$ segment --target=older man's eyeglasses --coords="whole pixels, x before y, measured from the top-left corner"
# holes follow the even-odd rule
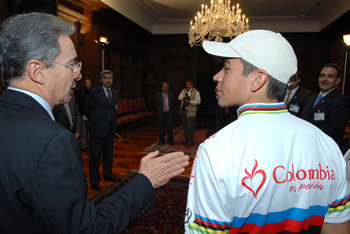
[[[59,64],[68,68],[72,69],[72,70],[74,74],[75,75],[77,76],[77,80],[80,80],[82,77],[80,73],[82,65],[82,62],[79,62],[75,64],[71,65],[64,64],[56,61],[54,61],[54,63]],[[48,60],[43,60],[46,61],[50,61]]]

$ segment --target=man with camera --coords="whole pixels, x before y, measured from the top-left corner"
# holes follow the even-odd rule
[[[178,97],[178,100],[181,101],[180,113],[185,137],[185,141],[186,147],[190,147],[193,146],[193,142],[195,126],[195,122],[197,107],[201,102],[200,94],[198,90],[194,88],[193,89],[193,84],[191,80],[186,81],[186,88],[184,88]]]

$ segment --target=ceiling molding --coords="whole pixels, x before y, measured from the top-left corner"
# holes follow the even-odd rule
[[[294,16],[250,16],[249,19],[258,20],[295,20],[306,19],[311,18],[314,13],[318,11],[327,0],[318,0],[305,14]],[[153,8],[151,4],[149,4],[147,0],[134,0],[143,8],[156,19],[160,22],[165,23],[186,23],[194,19],[191,18],[173,19],[164,17],[164,16],[155,9]]]
[[[98,0],[69,0],[69,2],[73,3],[81,7],[82,7],[87,10],[92,11],[97,11],[103,8],[108,8],[108,6],[107,6],[103,3]]]
[[[74,24],[74,23],[78,21],[83,24],[79,33],[85,33],[85,25],[86,23],[89,19],[89,17],[85,16],[74,11],[66,7],[59,4],[58,5],[58,17],[64,21],[68,23]]]

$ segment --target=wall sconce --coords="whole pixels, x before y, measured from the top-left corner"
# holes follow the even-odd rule
[[[104,49],[107,44],[108,46],[109,42],[107,38],[108,37],[100,37],[99,41],[95,40],[94,39],[95,43],[96,43],[102,48],[100,49]]]
[[[104,70],[104,63],[105,65],[104,58],[105,60],[104,50],[107,44],[108,46],[109,42],[107,38],[108,37],[100,37],[99,41],[95,40],[94,39],[95,43],[97,43],[99,45],[102,51],[102,70]]]
[[[345,59],[344,64],[343,81],[342,94],[344,94],[345,84],[346,71],[347,65],[347,59],[348,51],[350,47],[350,34],[345,34],[347,35],[343,35],[343,39],[345,50]]]
[[[347,35],[343,35],[343,40],[347,47],[349,47],[350,45],[350,34],[345,34]]]

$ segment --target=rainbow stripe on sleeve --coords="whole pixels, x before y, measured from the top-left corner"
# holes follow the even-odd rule
[[[332,203],[329,208],[327,212],[328,214],[332,213],[336,213],[343,212],[345,210],[350,209],[350,192],[349,195]]]

